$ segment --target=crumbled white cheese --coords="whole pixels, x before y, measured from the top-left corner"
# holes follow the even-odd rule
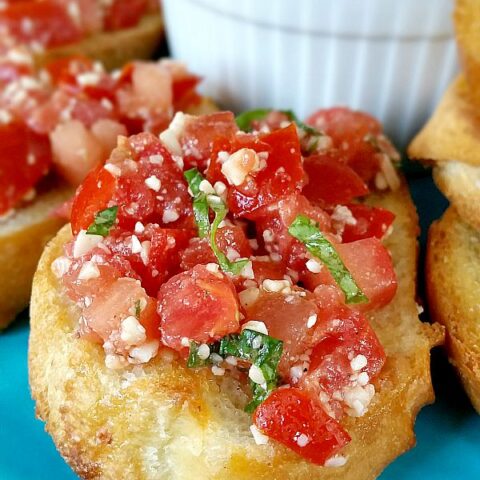
[[[82,266],[78,275],[78,280],[89,280],[94,278],[98,278],[100,276],[100,272],[96,264],[91,261],[86,261]]]
[[[146,340],[146,330],[140,323],[135,316],[128,316],[121,322],[120,331],[120,339],[129,345],[138,345]]]
[[[163,213],[162,219],[163,223],[169,223],[174,222],[179,219],[179,214],[176,210],[170,209],[166,209]]]
[[[92,85],[94,86],[98,84],[101,78],[99,74],[95,72],[87,72],[79,74],[76,78],[79,85],[84,86]]]
[[[215,192],[218,196],[222,196],[226,191],[227,187],[226,186],[223,182],[219,181],[216,181],[213,187]]]
[[[323,266],[318,260],[314,259],[309,259],[306,263],[306,267],[310,272],[315,273],[320,273],[323,267]]]
[[[313,314],[309,316],[307,320],[307,328],[311,328],[316,324],[317,320],[317,314]]]
[[[274,236],[272,230],[268,229],[265,229],[262,235],[265,242],[268,243],[273,241],[274,240]]]
[[[164,164],[163,163],[164,158],[163,157],[161,154],[156,154],[149,156],[149,162],[153,164],[160,165]]]
[[[264,445],[268,443],[269,441],[269,437],[263,434],[256,426],[252,424],[250,427],[250,430],[254,439],[255,443],[258,445]]]
[[[216,192],[214,188],[209,181],[204,179],[200,182],[199,187],[198,187],[200,191],[206,194],[215,194]]]
[[[304,447],[310,442],[310,437],[307,435],[303,433],[302,433],[297,437],[296,442],[298,446],[303,448]]]
[[[151,242],[148,240],[146,240],[141,243],[141,247],[140,256],[144,265],[148,265],[149,255],[151,246]]]
[[[118,166],[111,163],[106,163],[103,168],[113,175],[118,177],[119,176],[121,175],[121,170]]]
[[[73,257],[77,258],[89,252],[99,244],[103,239],[102,235],[88,234],[87,235],[86,230],[80,230],[74,243],[73,252]]]
[[[126,362],[125,358],[115,354],[107,354],[105,357],[105,363],[106,367],[110,369],[117,370],[123,368],[127,365],[127,360]]]
[[[238,294],[240,302],[241,305],[245,308],[247,308],[256,302],[260,293],[259,289],[255,287],[251,287],[242,291]]]
[[[213,365],[211,368],[212,373],[217,376],[223,376],[225,373],[225,369],[217,366],[218,365]]]
[[[370,403],[375,393],[375,389],[372,384],[368,384],[363,387],[359,385],[353,387],[345,388],[343,391],[343,399],[345,403],[349,408],[346,412],[351,416],[356,417],[360,417],[365,414]]]
[[[222,164],[221,171],[231,185],[239,186],[244,182],[249,173],[258,169],[260,162],[257,154],[253,149],[243,148],[230,155],[228,159]]]
[[[210,347],[206,344],[201,344],[198,348],[197,353],[198,357],[203,360],[206,360],[210,355]]]
[[[140,253],[142,250],[142,246],[140,241],[136,235],[132,235],[131,238],[131,249],[132,253]]]
[[[249,370],[248,375],[251,380],[255,383],[261,385],[266,383],[266,381],[262,371],[259,367],[253,364],[252,364]]]
[[[161,188],[161,181],[154,175],[152,175],[145,180],[145,183],[147,187],[156,192],[159,192]]]
[[[145,228],[145,227],[142,223],[138,221],[135,225],[134,230],[136,234],[140,234],[144,232]]]
[[[255,331],[263,334],[268,335],[268,330],[264,322],[252,320],[247,322],[242,325],[242,331],[246,329],[253,331]]]
[[[341,467],[345,465],[347,461],[347,457],[340,455],[335,455],[327,459],[324,465],[325,467],[336,468]]]
[[[333,213],[331,215],[332,220],[340,223],[344,225],[356,225],[357,221],[349,208],[343,205],[337,205],[334,209]]]
[[[170,124],[168,128],[160,134],[159,138],[169,150],[169,151],[175,155],[180,156],[182,155],[182,149],[179,140],[184,130],[186,124],[186,120],[191,116],[185,114],[181,112],[177,112]]]
[[[71,260],[64,256],[62,256],[57,258],[53,261],[51,265],[51,269],[54,274],[57,278],[60,278],[67,273],[71,265]]]
[[[159,344],[159,340],[152,340],[147,342],[140,346],[134,348],[130,350],[129,355],[129,359],[131,363],[147,363],[151,358],[155,357],[158,352]]]
[[[254,276],[253,265],[251,261],[248,261],[242,269],[240,273],[240,274],[243,278],[250,279],[254,279]]]
[[[181,345],[184,347],[189,347],[190,345],[190,340],[186,337],[182,337],[181,341]]]
[[[279,280],[265,279],[262,284],[262,287],[265,291],[270,292],[282,293],[287,294],[291,293],[291,283],[287,280]]]
[[[350,363],[351,367],[353,371],[359,371],[366,367],[368,362],[366,357],[364,355],[360,354],[359,354],[352,359]]]

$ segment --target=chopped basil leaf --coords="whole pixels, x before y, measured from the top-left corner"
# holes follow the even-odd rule
[[[216,243],[216,235],[219,225],[226,216],[228,212],[226,205],[221,198],[215,195],[208,196],[200,190],[200,184],[204,179],[197,168],[193,168],[183,173],[188,183],[194,199],[193,202],[194,215],[199,231],[199,237],[203,238],[209,235],[210,245],[223,271],[234,275],[238,275],[248,262],[247,259],[230,262],[226,256],[221,250]],[[209,212],[210,207],[216,215],[210,227]]]
[[[193,208],[195,220],[198,227],[199,238],[203,238],[207,236],[210,228],[209,217],[209,209],[205,193],[200,190],[200,184],[203,178],[197,168],[192,168],[192,169],[185,171],[184,174],[194,198],[193,203]]]
[[[224,219],[227,213],[227,209],[223,201],[218,202],[210,202],[209,204],[210,208],[214,211],[215,217],[210,230],[210,245],[217,259],[222,270],[235,275],[239,274],[249,261],[248,259],[238,260],[234,262],[229,261],[225,254],[221,251],[216,242],[216,235],[219,225]]]
[[[245,111],[236,117],[235,120],[240,130],[247,132],[251,130],[252,126],[251,125],[253,121],[258,120],[263,120],[273,109],[257,109],[255,110]]]
[[[298,215],[289,228],[289,233],[303,243],[304,243],[308,251],[324,263],[345,295],[346,303],[358,303],[367,302],[368,299],[356,283],[351,274],[343,262],[332,244],[320,231],[313,220],[303,215]]]
[[[283,349],[283,342],[267,335],[252,330],[244,329],[241,334],[228,335],[220,341],[219,354],[223,356],[233,356],[250,362],[260,368],[265,379],[265,384],[260,385],[251,381],[250,385],[252,389],[253,397],[252,401],[244,409],[250,413],[254,411],[259,404],[277,387],[278,381],[278,376],[277,369]]]
[[[108,234],[116,219],[118,210],[118,206],[114,206],[98,212],[95,216],[95,221],[89,226],[86,233],[100,235],[106,237]]]
[[[199,348],[201,344],[194,341],[190,341],[190,347],[189,354],[187,362],[187,368],[196,368],[203,367],[215,363],[212,359],[212,353],[218,354],[220,344],[218,342],[208,345],[210,349],[210,355],[205,359],[199,357],[198,352]]]

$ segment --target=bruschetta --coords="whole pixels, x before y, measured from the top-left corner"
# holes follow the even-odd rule
[[[158,9],[158,2],[151,0],[113,0],[109,1],[93,0],[4,0],[0,12],[0,53],[15,55],[15,49],[20,48],[32,55],[37,67],[43,66],[54,59],[81,54],[101,61],[107,69],[119,68],[132,59],[147,59],[152,57],[161,42],[163,34],[163,21]]]
[[[29,350],[29,381],[38,412],[62,455],[81,478],[182,479],[302,479],[374,479],[390,461],[414,444],[413,423],[419,408],[434,399],[430,376],[430,349],[443,340],[442,329],[419,321],[415,296],[418,220],[405,183],[394,165],[400,158],[375,119],[364,113],[338,108],[318,111],[304,124],[290,112],[252,111],[235,118],[229,111],[197,116],[178,113],[160,138],[147,133],[120,138],[107,163],[90,173],[75,193],[70,221],[46,247],[33,282]]]
[[[199,77],[190,74],[183,65],[166,59],[156,62],[134,62],[125,65],[123,69],[108,73],[99,62],[80,56],[53,61],[38,73],[28,58],[5,58],[0,65],[0,191],[0,284],[12,287],[0,290],[0,328],[5,327],[27,304],[34,270],[45,241],[54,235],[63,221],[59,218],[53,219],[50,214],[72,195],[75,187],[81,182],[90,169],[103,162],[115,145],[117,135],[146,131],[158,132],[167,127],[174,112],[178,110],[207,111],[215,107],[196,93]]]

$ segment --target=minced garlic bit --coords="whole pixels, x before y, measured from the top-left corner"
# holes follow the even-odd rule
[[[130,363],[147,363],[151,359],[157,355],[159,346],[160,345],[158,340],[152,340],[147,342],[140,346],[134,348],[130,350],[129,355],[129,359]]]
[[[350,364],[353,371],[359,371],[366,367],[368,362],[366,357],[364,355],[360,354],[359,354],[351,360]]]
[[[317,320],[317,314],[313,314],[309,316],[307,320],[307,328],[311,328],[316,324]]]
[[[77,258],[89,252],[99,244],[103,239],[102,235],[88,234],[87,235],[86,230],[80,230],[74,243],[73,252],[73,257]]]
[[[282,293],[286,294],[291,293],[291,283],[287,280],[277,280],[265,279],[262,284],[262,287],[265,291],[269,292]]]
[[[296,442],[299,447],[305,447],[310,441],[310,437],[307,435],[303,433],[302,433],[297,437]]]
[[[122,174],[121,170],[118,166],[111,163],[106,163],[103,168],[113,175],[118,177],[119,176]]]
[[[203,360],[206,360],[210,355],[210,347],[206,344],[201,344],[198,348],[197,353],[198,357]]]
[[[213,365],[211,368],[212,373],[216,376],[223,376],[225,373],[225,369],[217,366],[218,365]]]
[[[154,175],[152,175],[145,180],[145,183],[147,187],[156,192],[159,192],[161,188],[161,181]]]
[[[163,213],[162,219],[163,223],[170,223],[174,222],[179,219],[180,215],[179,214],[176,210],[168,209],[166,209]]]
[[[89,280],[94,278],[98,278],[100,276],[100,272],[96,264],[91,261],[86,261],[82,266],[78,275],[77,279],[80,280]]]
[[[51,265],[51,269],[54,274],[57,278],[60,278],[67,273],[71,265],[71,260],[64,256],[62,256],[57,258],[53,261]]]

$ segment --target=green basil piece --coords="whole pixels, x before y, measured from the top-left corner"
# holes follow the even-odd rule
[[[345,296],[347,304],[353,304],[367,302],[368,299],[356,283],[351,274],[341,259],[333,245],[320,231],[313,220],[303,215],[298,215],[289,228],[289,233],[304,244],[309,252],[321,261],[328,269],[343,292]]]
[[[206,197],[206,194],[200,190],[200,184],[203,178],[197,168],[193,168],[184,172],[184,176],[187,181],[194,198],[193,203],[193,210],[195,219],[198,229],[199,238],[205,238],[208,234],[210,228],[209,215],[209,208]]]
[[[118,206],[114,206],[98,212],[95,216],[95,220],[88,228],[86,232],[87,234],[91,234],[100,235],[104,237],[108,235],[110,230],[114,224],[116,219],[118,210]]]
[[[257,109],[255,110],[246,111],[238,115],[235,119],[236,123],[240,130],[247,132],[251,131],[252,127],[251,126],[252,122],[256,120],[263,120],[273,109]]]
[[[223,356],[233,356],[240,359],[248,361],[260,368],[265,379],[265,384],[260,385],[250,381],[253,397],[251,402],[245,407],[245,411],[252,413],[278,385],[278,367],[283,349],[283,342],[267,335],[252,330],[244,329],[241,334],[229,335],[225,337],[220,341],[219,354]]]

